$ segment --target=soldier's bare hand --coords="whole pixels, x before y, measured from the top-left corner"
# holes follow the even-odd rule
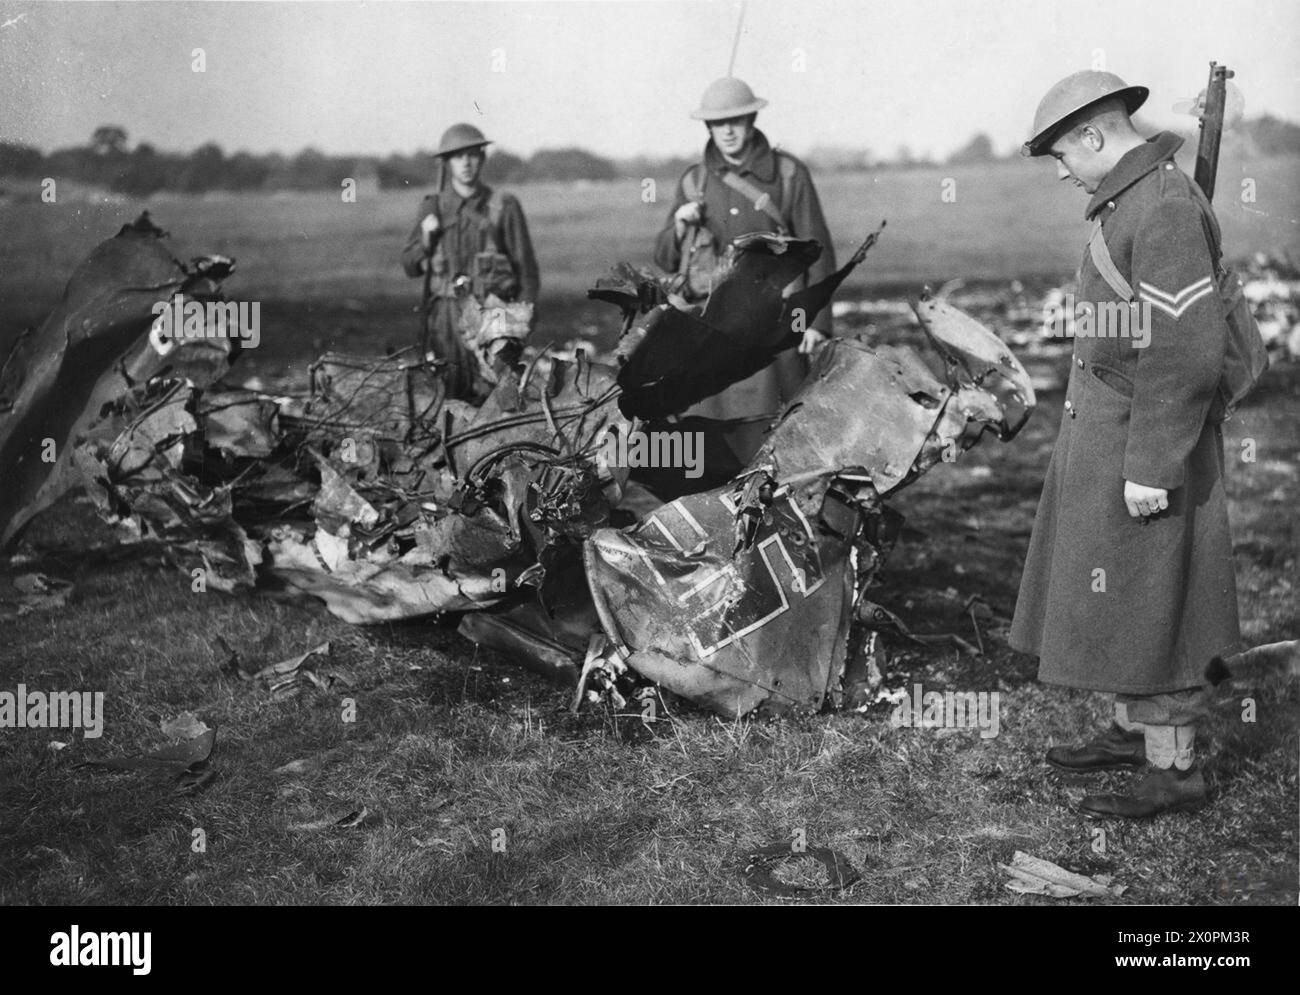
[[[701,223],[703,213],[700,204],[695,201],[688,201],[676,210],[674,217],[676,221],[682,226],[693,225],[697,225]]]
[[[440,229],[440,224],[437,217],[433,214],[429,214],[422,218],[420,224],[422,241],[427,252],[432,249],[433,235]]]
[[[1124,500],[1130,517],[1144,518],[1153,516],[1169,508],[1168,493],[1167,489],[1150,487],[1125,480],[1124,489]]]
[[[802,340],[798,348],[798,352],[802,354],[812,354],[828,337],[821,332],[813,328],[809,328],[804,331]]]

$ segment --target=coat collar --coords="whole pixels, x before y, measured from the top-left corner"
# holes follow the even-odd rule
[[[1160,132],[1140,146],[1136,147],[1125,153],[1101,183],[1087,206],[1085,217],[1090,220],[1108,203],[1162,163],[1172,158],[1183,143],[1183,138],[1170,132]]]
[[[486,203],[491,193],[491,188],[487,185],[480,182],[476,190],[468,197],[461,197],[456,191],[452,184],[449,180],[441,192],[442,205],[446,208],[449,214],[455,214],[467,205],[473,210],[477,210],[481,205]]]
[[[751,174],[760,182],[769,183],[775,180],[777,172],[776,156],[766,136],[760,130],[755,129],[744,158],[739,166],[734,166],[726,160],[711,137],[706,146],[704,160],[707,170],[718,175],[731,169],[740,175]]]

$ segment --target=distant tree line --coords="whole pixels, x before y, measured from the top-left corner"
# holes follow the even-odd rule
[[[811,168],[826,172],[852,172],[878,168],[915,169],[947,165],[966,165],[1020,159],[1020,147],[1016,146],[1003,155],[998,154],[990,137],[984,133],[976,133],[969,141],[942,160],[914,155],[907,145],[899,146],[891,158],[876,158],[868,150],[844,146],[817,146],[805,158]],[[1251,156],[1300,155],[1300,125],[1267,115],[1242,121],[1223,133],[1223,147]],[[1146,135],[1156,131],[1149,123],[1138,120],[1138,130]]]
[[[240,151],[229,155],[216,143],[206,143],[188,154],[161,151],[144,141],[129,149],[126,129],[108,124],[97,128],[87,145],[55,150],[47,155],[34,147],[0,141],[0,176],[14,179],[67,178],[129,195],[143,196],[162,191],[201,193],[212,191],[297,190],[338,189],[345,179],[372,178],[381,189],[430,186],[436,174],[436,159],[429,151],[383,158],[368,156],[331,156],[309,147],[290,157],[279,153],[255,154]],[[606,181],[629,175],[656,176],[679,165],[675,159],[618,162],[579,148],[541,149],[526,159],[504,150],[493,150],[484,169],[488,183],[521,183],[535,181]]]
[[[136,197],[167,190],[184,193],[337,189],[346,178],[370,181],[385,189],[430,186],[436,173],[434,156],[427,151],[381,158],[369,156],[330,156],[310,147],[290,156],[277,153],[255,154],[241,151],[228,155],[216,143],[207,143],[187,154],[161,151],[144,141],[129,149],[127,130],[114,124],[97,127],[87,145],[55,150],[48,154],[29,146],[0,141],[0,176],[15,179],[68,178]],[[677,178],[694,160],[686,157],[609,159],[580,148],[542,149],[525,158],[504,150],[493,150],[485,167],[485,179],[492,184],[513,184],[537,181],[605,181],[623,178]],[[1225,147],[1237,146],[1255,155],[1300,154],[1300,126],[1268,115],[1241,123],[1225,134]],[[815,171],[837,172],[884,168],[923,168],[941,164],[932,158],[914,156],[906,146],[900,146],[891,158],[875,158],[867,150],[837,146],[815,147],[805,158]],[[941,162],[946,165],[976,164],[1017,156],[1018,149],[999,157],[989,136],[980,132]]]

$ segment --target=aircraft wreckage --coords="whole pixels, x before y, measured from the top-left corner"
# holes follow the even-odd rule
[[[376,358],[327,353],[310,366],[310,384],[287,396],[234,385],[237,335],[188,334],[161,351],[149,342],[159,305],[218,302],[233,261],[216,256],[178,263],[146,215],[95,249],[74,274],[59,306],[36,332],[21,338],[0,375],[0,460],[10,481],[0,496],[0,529],[11,544],[34,514],[79,484],[125,538],[160,542],[175,563],[221,591],[276,587],[319,598],[334,615],[356,625],[463,611],[460,632],[578,687],[578,695],[619,694],[620,679],[637,674],[727,717],[840,705],[855,675],[849,652],[851,624],[858,646],[886,621],[864,595],[901,525],[888,499],[937,463],[953,461],[987,432],[1011,440],[1035,406],[1029,377],[1001,339],[944,301],[924,297],[912,307],[926,338],[922,349],[835,338],[820,350],[802,390],[780,414],[749,466],[729,466],[709,448],[718,424],[678,413],[766,365],[823,307],[880,235],[873,232],[843,268],[818,285],[787,295],[786,289],[820,254],[818,243],[762,233],[737,238],[704,306],[687,307],[662,273],[620,264],[588,293],[620,309],[623,333],[611,363],[539,355],[515,367],[493,360],[503,340],[525,336],[528,316],[494,299],[470,313],[467,333],[494,388],[480,407],[446,397],[439,361],[407,352]],[[634,448],[700,431],[704,442],[701,471],[628,468]],[[42,440],[56,439],[56,462],[40,460]]]

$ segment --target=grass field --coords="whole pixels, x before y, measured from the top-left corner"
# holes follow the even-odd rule
[[[1021,436],[1007,446],[988,439],[955,466],[941,465],[892,501],[916,533],[897,548],[872,596],[923,632],[973,635],[963,600],[979,592],[994,613],[982,626],[984,657],[891,644],[888,684],[1000,692],[1000,736],[892,728],[886,708],[773,723],[723,722],[671,699],[652,726],[603,706],[568,713],[569,694],[456,636],[454,621],[355,628],[318,611],[262,598],[190,593],[189,580],[143,550],[116,550],[86,504],[69,497],[36,522],[28,537],[32,558],[0,569],[0,590],[33,568],[76,582],[68,608],[0,621],[0,688],[94,689],[106,692],[105,736],[96,742],[53,731],[0,732],[0,900],[7,903],[448,902],[763,902],[739,876],[747,851],[803,833],[809,847],[835,847],[863,873],[857,885],[823,897],[836,902],[1048,903],[1006,892],[999,866],[1018,849],[1080,871],[1113,874],[1127,904],[1297,903],[1298,690],[1275,681],[1223,694],[1203,735],[1214,799],[1209,809],[1145,824],[1106,824],[1104,840],[1068,806],[1087,787],[1123,783],[1120,774],[1080,780],[1047,773],[1041,752],[1097,728],[1107,713],[1102,697],[1048,689],[1034,682],[1034,664],[1003,641],[1039,490],[1059,418],[1060,393],[1048,393]],[[265,300],[262,365],[296,369],[322,347],[376,350],[408,329],[411,288],[394,263],[415,198],[385,195],[373,210],[309,199],[150,203],[157,221],[176,232],[179,255],[220,250],[240,259],[232,297]],[[1009,164],[991,172],[957,173],[957,204],[939,203],[941,173],[826,179],[821,188],[842,250],[882,216],[891,226],[849,298],[954,278],[1059,280],[1073,271],[1081,243],[1083,198],[1029,164]],[[1226,445],[1243,633],[1251,644],[1298,636],[1295,509],[1300,493],[1300,369],[1275,368],[1254,403],[1228,425]],[[552,337],[608,333],[608,318],[581,299],[586,282],[618,257],[641,258],[666,205],[641,206],[636,189],[521,190],[543,262]],[[50,307],[74,261],[139,205],[83,206],[76,215],[34,205],[0,208],[7,236],[0,252],[0,320],[9,335]],[[214,779],[201,793],[181,796],[165,778],[78,768],[87,757],[144,752],[163,744],[158,721],[189,709],[218,729]],[[312,690],[283,701],[223,673],[219,635],[250,664],[276,661],[330,639],[334,667],[352,683],[341,692]],[[1223,209],[1228,242],[1297,251],[1294,163],[1259,167],[1260,215]],[[1239,460],[1243,437],[1256,440],[1257,462]],[[1256,699],[1258,722],[1241,721],[1243,697]],[[333,823],[363,806],[369,814],[355,826]],[[356,722],[343,721],[344,697],[356,699]]]
[[[69,273],[92,246],[147,207],[157,223],[174,233],[173,250],[180,259],[211,252],[235,256],[238,272],[226,285],[230,298],[262,302],[264,329],[259,365],[310,357],[313,341],[327,347],[376,349],[413,340],[419,284],[403,275],[398,260],[422,192],[383,192],[348,205],[326,193],[212,198],[157,198],[147,201],[0,204],[0,351],[21,328],[38,322],[56,303]],[[839,258],[844,259],[883,218],[890,224],[883,238],[843,292],[846,297],[871,293],[911,293],[952,280],[1061,279],[1074,273],[1089,226],[1082,217],[1086,199],[1077,189],[1057,182],[1051,168],[1041,161],[1018,161],[987,166],[833,175],[818,182]],[[615,261],[649,262],[654,235],[663,224],[672,198],[672,180],[660,179],[655,203],[644,203],[639,181],[580,185],[537,185],[519,188],[543,271],[538,333],[542,340],[611,333],[618,326],[609,306],[587,303],[584,290]],[[1218,205],[1228,254],[1289,252],[1300,261],[1300,160],[1280,159],[1243,163],[1223,160]],[[1240,176],[1254,179],[1257,202],[1243,205],[1236,196]],[[944,201],[945,179],[953,179],[954,201]]]

